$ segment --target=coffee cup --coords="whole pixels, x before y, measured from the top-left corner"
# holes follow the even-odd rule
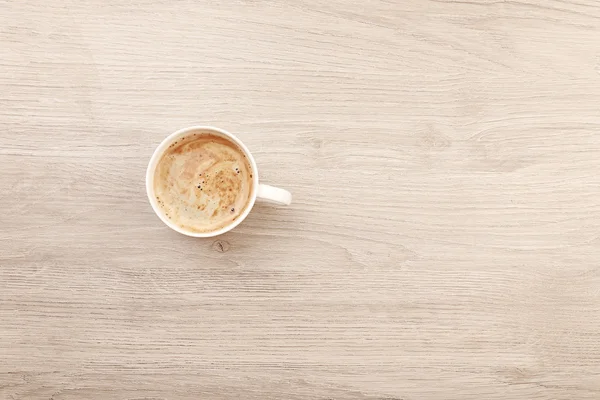
[[[170,228],[182,234],[194,237],[212,237],[226,233],[236,227],[248,216],[257,200],[278,205],[290,205],[293,196],[287,190],[259,183],[259,174],[254,157],[240,139],[225,130],[210,126],[192,126],[174,132],[161,142],[152,155],[146,171],[146,189],[149,201],[155,213]],[[237,212],[225,200],[224,196],[240,205]],[[185,157],[186,151],[193,152],[188,158],[177,164],[177,157]],[[213,225],[211,218],[219,221]],[[177,199],[180,194],[186,198]],[[236,161],[237,152],[241,157]],[[205,221],[207,229],[203,227]],[[194,217],[198,218],[195,224]]]

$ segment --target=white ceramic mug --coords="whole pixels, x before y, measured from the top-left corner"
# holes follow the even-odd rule
[[[165,139],[164,139],[154,152],[149,163],[146,174],[146,188],[149,201],[154,211],[165,224],[177,232],[194,237],[213,237],[227,232],[234,228],[238,225],[245,219],[252,209],[257,199],[270,203],[281,205],[287,205],[291,204],[292,197],[291,193],[286,190],[263,184],[259,184],[259,178],[258,171],[255,160],[245,145],[234,135],[222,129],[210,126],[193,126],[176,131]],[[253,182],[252,189],[248,204],[243,213],[230,224],[218,230],[210,232],[192,232],[182,228],[173,223],[164,213],[158,205],[154,191],[154,177],[156,168],[162,156],[172,143],[185,136],[191,133],[206,133],[220,136],[238,145],[244,152],[251,165]]]

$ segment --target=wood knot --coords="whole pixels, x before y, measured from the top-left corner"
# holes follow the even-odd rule
[[[212,245],[212,249],[218,252],[223,253],[227,252],[230,248],[230,243],[226,241],[220,240],[216,240]]]

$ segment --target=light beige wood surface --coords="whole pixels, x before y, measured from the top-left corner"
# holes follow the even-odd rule
[[[0,398],[57,400],[176,399],[405,399],[600,399],[600,2],[594,0],[452,1],[417,0],[65,1],[3,0],[0,9]],[[146,199],[143,174],[152,151],[171,131],[193,124],[214,124],[236,133],[256,155],[262,181],[290,189],[295,197],[291,208],[256,207],[240,228],[215,240],[195,240],[171,231],[154,215]]]

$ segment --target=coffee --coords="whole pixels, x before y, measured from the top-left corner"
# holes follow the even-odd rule
[[[237,219],[244,211],[252,198],[253,182],[253,173],[250,163],[242,149],[229,139],[209,133],[191,133],[171,144],[163,154],[156,168],[153,182],[156,199],[163,212],[173,223],[186,230],[193,232],[211,232],[225,227]]]

